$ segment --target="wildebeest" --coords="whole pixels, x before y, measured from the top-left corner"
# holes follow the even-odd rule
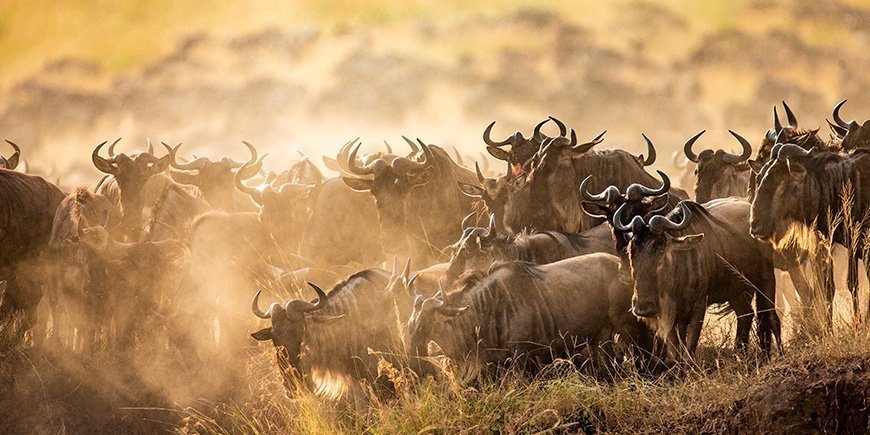
[[[0,319],[6,319],[13,312],[24,313],[25,319],[30,326],[34,326],[36,308],[42,296],[42,287],[44,276],[37,271],[50,239],[53,220],[58,206],[65,196],[61,190],[41,177],[24,174],[5,169],[0,169],[0,244],[4,247],[0,256],[0,279],[7,282],[6,289],[0,297]]]
[[[683,148],[684,153],[689,160],[697,164],[695,171],[696,182],[694,188],[695,200],[701,204],[716,198],[723,198],[731,196],[738,196],[742,197],[746,195],[749,183],[750,168],[746,161],[751,157],[752,147],[746,139],[733,131],[729,130],[730,134],[735,137],[742,147],[741,155],[732,154],[720,149],[715,151],[707,149],[697,154],[693,152],[692,148],[697,139],[706,131],[701,131],[686,142]]]
[[[48,286],[48,298],[52,312],[52,338],[62,343],[68,343],[72,348],[88,351],[98,329],[98,320],[111,318],[105,261],[85,243],[80,243],[85,229],[108,226],[114,209],[110,201],[102,195],[92,193],[85,187],[79,187],[60,202],[55,214],[49,243],[55,265],[44,272],[53,277],[53,283]]]
[[[279,367],[285,375],[285,384],[289,389],[290,372],[294,371],[304,379],[304,384],[322,396],[338,398],[349,388],[356,394],[359,390],[358,381],[363,380],[374,383],[378,380],[378,356],[368,350],[390,354],[401,352],[398,313],[410,313],[411,295],[394,295],[386,291],[390,278],[389,272],[377,269],[369,269],[355,273],[326,293],[315,285],[308,283],[318,295],[316,302],[292,300],[283,305],[274,303],[264,312],[258,306],[260,291],[255,295],[252,302],[252,311],[258,318],[271,320],[270,326],[250,335],[258,341],[272,341],[278,352]]]
[[[749,203],[739,198],[716,199],[703,205],[688,201],[681,202],[678,207],[666,216],[653,216],[647,221],[641,216],[634,217],[628,225],[624,224],[621,209],[614,217],[613,226],[622,231],[630,231],[632,235],[627,249],[634,283],[633,311],[637,316],[648,318],[656,325],[658,334],[667,344],[669,360],[680,360],[684,350],[690,358],[696,350],[708,305],[724,304],[737,315],[736,349],[745,349],[748,343],[753,317],[752,301],[755,297],[759,343],[765,354],[770,352],[773,335],[781,347],[779,320],[775,310],[775,279],[772,257],[762,244],[752,239],[748,232]]]
[[[234,181],[236,172],[241,172],[237,177],[243,180],[251,178],[258,174],[262,166],[264,155],[258,159],[256,148],[247,142],[242,141],[249,151],[254,164],[245,167],[245,172],[240,171],[245,162],[238,162],[226,156],[217,161],[213,161],[205,157],[201,157],[189,162],[179,162],[177,158],[177,152],[181,144],[174,147],[163,144],[171,158],[170,163],[172,168],[178,170],[170,172],[172,179],[179,183],[196,186],[213,209],[232,212],[237,211],[256,211],[256,206],[248,196],[236,190]]]
[[[486,228],[469,227],[464,229],[462,237],[453,246],[451,258],[447,266],[446,283],[450,285],[465,272],[479,270],[488,270],[493,264],[510,261],[523,261],[535,264],[546,264],[572,257],[598,252],[616,254],[608,225],[602,225],[578,234],[552,231],[533,233],[507,234],[497,232],[494,215],[490,215],[490,225]]]
[[[522,219],[514,219],[518,217],[516,213],[508,215],[506,210],[522,210],[528,202],[528,191],[520,189],[525,183],[527,175],[523,173],[516,176],[509,161],[504,175],[493,178],[486,178],[480,168],[479,164],[475,161],[475,171],[479,184],[459,183],[460,190],[469,197],[482,201],[488,212],[496,217],[496,227],[498,231],[507,232],[512,228],[520,228],[523,224]]]
[[[210,208],[195,187],[178,184],[164,173],[168,167],[172,156],[168,154],[160,158],[155,157],[149,145],[150,152],[128,155],[123,153],[115,155],[113,149],[120,139],[109,147],[109,160],[98,155],[106,142],[102,143],[95,148],[92,154],[92,161],[97,169],[112,176],[98,187],[98,193],[105,195],[115,206],[121,222],[112,229],[117,238],[137,241],[173,238],[185,228],[194,217]]]
[[[828,145],[819,137],[818,133],[819,129],[809,130],[800,128],[797,118],[785,101],[781,101],[786,113],[787,124],[783,125],[780,120],[775,105],[773,109],[774,122],[773,128],[769,129],[766,133],[758,150],[756,158],[756,164],[762,164],[770,159],[772,148],[778,143],[789,143],[796,144],[806,149],[827,149]]]
[[[577,188],[581,181],[592,174],[592,188],[603,189],[611,184],[622,190],[633,184],[652,185],[656,180],[644,170],[644,165],[652,163],[655,154],[652,142],[644,135],[649,151],[648,157],[633,155],[621,150],[591,151],[592,147],[602,141],[603,133],[591,141],[578,146],[574,134],[570,140],[562,137],[549,140],[539,153],[536,164],[524,185],[520,186],[516,190],[528,189],[526,210],[507,210],[506,215],[524,215],[523,221],[536,230],[556,230],[574,232],[586,230],[600,224],[603,220],[585,215],[581,205],[582,198]],[[684,191],[670,186],[669,191],[675,196],[682,199],[687,197]]]
[[[751,234],[758,239],[778,242],[787,236],[794,225],[809,227],[845,247],[849,257],[848,278],[849,288],[852,293],[855,318],[859,319],[858,295],[857,260],[865,258],[864,246],[867,217],[867,206],[870,202],[870,190],[862,183],[870,174],[870,154],[867,150],[861,149],[845,154],[828,151],[808,151],[795,144],[778,144],[773,150],[770,161],[763,167],[757,193],[752,203]]]
[[[351,189],[339,178],[331,178],[318,185],[312,193],[315,197],[308,221],[305,225],[299,251],[300,256],[309,263],[320,266],[345,265],[356,265],[364,267],[370,267],[384,260],[377,208],[372,196],[365,192],[358,192]]]
[[[458,182],[473,184],[477,181],[472,172],[456,164],[441,147],[426,144],[419,140],[419,147],[413,147],[414,153],[408,158],[398,157],[389,161],[380,157],[362,168],[356,158],[360,145],[355,146],[348,157],[347,166],[357,178],[343,177],[344,182],[354,190],[371,192],[378,210],[384,249],[389,254],[408,254],[424,265],[443,257],[442,250],[455,241],[459,233],[458,222],[471,211],[473,201],[460,191]]]
[[[586,343],[594,361],[599,359],[599,345],[608,352],[614,333],[621,334],[623,339],[641,345],[647,350],[650,343],[644,327],[630,312],[631,290],[628,277],[620,274],[620,262],[614,255],[596,253],[539,266],[523,262],[510,262],[495,267],[490,273],[471,276],[462,284],[462,289],[449,294],[442,292],[430,298],[416,297],[412,314],[408,322],[408,352],[413,356],[428,356],[428,343],[433,340],[448,357],[461,366],[473,370],[484,370],[503,367],[510,363],[519,363],[519,367],[534,369],[539,365],[551,363],[556,358],[573,358]]]

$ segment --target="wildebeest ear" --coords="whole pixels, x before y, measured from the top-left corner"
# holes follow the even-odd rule
[[[329,169],[336,172],[341,172],[340,166],[336,160],[332,158],[327,156],[322,156],[322,160],[325,166]]]
[[[465,313],[469,308],[469,306],[459,308],[451,307],[444,307],[438,308],[438,313],[444,316],[449,317],[456,317]]]
[[[680,250],[688,250],[696,248],[703,239],[705,234],[701,233],[700,234],[688,235],[677,237],[673,237],[669,236],[671,242],[675,249]]]
[[[481,187],[466,183],[458,182],[459,187],[463,194],[470,197],[474,198],[478,198],[482,197],[484,191]]]
[[[503,150],[500,148],[492,146],[487,146],[487,152],[495,158],[499,160],[506,161],[511,161],[511,156],[508,152]]]
[[[409,176],[409,182],[413,185],[422,185],[428,183],[432,178],[434,174],[434,166],[429,166],[421,171]]]
[[[527,181],[527,174],[523,174],[519,176],[516,179],[513,184],[513,188],[516,190],[522,189],[525,185]]]
[[[164,172],[169,166],[171,162],[171,155],[167,154],[168,155],[162,157],[156,161],[151,169],[152,173],[156,174]]]
[[[255,332],[251,334],[250,333],[251,337],[258,341],[267,341],[272,340],[273,336],[271,327],[268,327]]]
[[[344,318],[347,315],[342,314],[340,315],[310,315],[306,316],[306,319],[309,320],[320,323],[324,323]]]
[[[584,212],[589,216],[597,218],[607,218],[608,209],[594,202],[581,201],[581,206]]]
[[[361,192],[364,191],[370,191],[372,188],[373,180],[362,179],[354,178],[342,177],[343,182],[350,188],[353,190]]]
[[[749,166],[753,173],[758,174],[762,169],[765,163],[759,160],[748,160],[748,162]]]
[[[791,161],[787,159],[786,161],[789,172],[790,175],[795,178],[796,181],[800,181],[804,179],[806,175],[806,169],[802,165],[796,164],[791,164]]]
[[[668,206],[669,196],[667,193],[657,197],[653,197],[649,199],[649,205],[648,212],[659,212],[663,210]]]

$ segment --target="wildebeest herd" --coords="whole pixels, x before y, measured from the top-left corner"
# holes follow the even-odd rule
[[[281,373],[318,392],[329,392],[328,378],[379,385],[379,361],[386,359],[424,374],[435,372],[432,358],[439,355],[476,372],[515,367],[533,372],[560,358],[604,372],[627,360],[646,370],[692,360],[710,306],[737,313],[736,348],[746,350],[755,319],[759,346],[765,355],[782,348],[780,320],[776,310],[776,269],[787,271],[804,306],[814,300],[803,266],[811,261],[824,287],[822,302],[832,306],[833,268],[829,252],[789,241],[798,233],[827,237],[848,249],[848,279],[857,320],[866,310],[858,305],[858,260],[865,259],[870,187],[862,184],[870,173],[870,124],[841,119],[842,101],[833,108],[830,139],[803,127],[784,101],[785,125],[775,106],[773,127],[762,136],[753,160],[751,142],[732,130],[741,154],[709,149],[698,152],[703,131],[686,140],[682,154],[695,166],[677,182],[694,185],[694,201],[663,172],[648,173],[657,156],[653,141],[642,134],[648,152],[638,156],[619,149],[598,149],[605,133],[581,143],[576,132],[552,116],[536,124],[528,138],[521,131],[497,141],[494,121],[482,133],[487,152],[506,164],[497,172],[481,161],[466,168],[460,155],[424,141],[404,138],[410,153],[362,152],[359,140],[349,141],[323,163],[339,176],[328,178],[306,157],[281,172],[264,171],[264,156],[246,141],[249,160],[185,158],[180,144],[136,153],[116,152],[117,142],[95,146],[92,164],[105,175],[92,190],[81,186],[68,193],[41,177],[18,171],[21,149],[2,159],[0,231],[4,247],[0,277],[6,284],[0,300],[0,316],[22,319],[21,341],[37,347],[50,340],[74,351],[128,346],[165,330],[165,346],[184,352],[195,342],[223,342],[240,349],[251,344],[248,336],[255,321],[269,324],[250,336],[275,344]],[[316,292],[315,300],[295,299],[262,307],[263,296],[278,297],[277,288]],[[548,124],[559,129],[555,137],[543,133]],[[41,300],[51,310],[37,315]]]

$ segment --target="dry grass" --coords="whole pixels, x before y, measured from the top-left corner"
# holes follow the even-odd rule
[[[216,433],[452,433],[515,432],[532,433],[593,431],[691,433],[717,431],[728,428],[740,402],[752,388],[774,388],[781,383],[810,381],[803,378],[807,366],[822,372],[835,372],[843,360],[870,360],[870,335],[867,330],[849,330],[835,337],[830,335],[807,341],[792,341],[784,354],[767,363],[753,355],[736,355],[720,348],[701,348],[697,367],[651,379],[640,376],[626,366],[627,374],[612,382],[599,381],[566,363],[555,365],[533,379],[514,374],[498,379],[479,379],[464,382],[448,367],[439,379],[415,380],[407,374],[391,373],[402,382],[395,397],[387,399],[372,397],[369,406],[354,411],[340,405],[324,403],[308,392],[297,392],[286,398],[269,351],[251,358],[250,369],[262,375],[256,382],[257,398],[249,402],[188,409],[187,424],[184,429]]]

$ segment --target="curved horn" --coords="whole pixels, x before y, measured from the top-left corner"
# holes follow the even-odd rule
[[[324,291],[316,285],[310,282],[306,282],[318,294],[318,299],[316,303],[300,300],[289,300],[285,306],[285,311],[295,311],[301,313],[305,313],[315,311],[323,308],[326,306],[328,298]]]
[[[180,143],[174,147],[172,147],[162,141],[161,143],[166,149],[170,157],[170,163],[173,168],[181,170],[200,170],[204,168],[206,164],[210,163],[210,160],[204,157],[201,157],[191,162],[183,163],[177,161],[177,151],[183,143]]]
[[[477,177],[480,183],[483,183],[485,180],[485,178],[482,172],[481,171],[479,166],[477,162],[475,162],[475,169]]]
[[[420,150],[416,143],[415,143],[411,140],[405,136],[403,135],[402,137],[411,148],[412,150],[412,152],[417,152]]]
[[[787,120],[789,126],[796,128],[798,127],[798,122],[795,115],[785,101],[783,99],[782,103],[786,112]]]
[[[242,192],[247,194],[255,201],[259,204],[262,196],[262,191],[258,189],[249,187],[242,182],[243,176],[247,172],[246,169],[251,166],[256,162],[249,161],[236,171],[234,175],[234,181],[238,189]]]
[[[656,170],[662,180],[662,185],[657,189],[653,189],[638,183],[633,184],[628,187],[626,193],[630,200],[641,200],[643,197],[656,196],[662,195],[668,192],[671,186],[671,182],[668,176],[660,170]]]
[[[490,239],[494,238],[497,234],[494,213],[490,213],[489,218],[489,222],[488,226],[487,231],[482,237],[484,239]]]
[[[116,145],[120,142],[121,138],[118,138],[110,145],[107,152],[108,152],[108,156],[111,158],[115,157],[115,153],[114,150]]]
[[[146,139],[147,141],[148,148],[147,150],[148,154],[154,155],[155,152],[154,147],[150,138],[150,137]]]
[[[591,194],[588,190],[588,185],[592,178],[592,175],[588,175],[581,183],[580,188],[581,194],[586,201],[597,202],[603,201],[608,203],[616,196],[620,195],[618,188],[615,186],[609,186],[602,192],[596,195]]]
[[[544,137],[540,131],[543,125],[550,121],[550,117],[539,122],[534,128],[533,132],[533,136],[532,136],[536,141],[541,142],[544,140]],[[564,134],[561,135],[564,136]]]
[[[780,132],[781,131],[783,127],[778,117],[777,109],[775,105],[773,109],[774,115],[774,128],[776,132]]]
[[[438,284],[438,288],[439,286],[438,293],[437,293],[439,298],[446,303],[447,299],[447,294],[443,286],[443,281],[439,279]]]
[[[348,157],[347,162],[347,167],[351,174],[362,176],[373,175],[373,169],[368,164],[366,167],[362,167],[358,166],[357,158],[357,154],[362,144],[360,143],[355,146]]]
[[[414,275],[414,277],[410,277],[411,267],[411,257],[408,257],[405,264],[400,276],[405,280],[408,281],[408,282],[409,287],[413,282],[417,275]]]
[[[842,138],[848,133],[848,129],[832,123],[828,120],[826,118],[826,121],[831,129],[838,137]]]
[[[499,147],[511,144],[515,136],[508,137],[508,138],[502,141],[498,142],[491,139],[491,131],[496,122],[496,121],[491,122],[486,128],[483,133],[483,139],[485,143],[489,146]]]
[[[254,165],[250,165],[243,168],[239,168],[236,172],[240,174],[240,179],[248,179],[253,177],[257,175],[262,169],[263,164],[263,160],[270,154],[265,152],[256,162]]]
[[[566,136],[567,132],[567,129],[565,124],[558,119],[552,116],[547,117],[554,122],[558,127],[560,132],[560,136]]]
[[[7,159],[3,158],[6,162],[6,167],[11,170],[14,170],[18,165],[20,157],[20,150],[19,146],[10,140],[5,141],[13,148],[15,152]]]
[[[839,111],[844,104],[846,103],[847,99],[844,99],[838,103],[833,110],[833,116],[834,120],[838,126],[844,129],[848,129],[849,124],[843,120],[840,116]]]
[[[728,130],[731,135],[735,137],[742,147],[742,152],[739,156],[728,153],[727,152],[723,158],[723,160],[729,163],[735,164],[744,162],[751,156],[752,150],[750,143],[744,138],[732,130]]]
[[[697,164],[699,160],[698,155],[693,152],[692,148],[694,144],[700,136],[704,134],[706,130],[703,130],[698,133],[687,140],[684,145],[683,149],[684,153],[689,160]]]
[[[253,298],[252,303],[252,308],[253,314],[259,318],[264,319],[271,319],[272,315],[272,305],[267,312],[262,311],[259,307],[258,301],[262,290],[258,290]]]
[[[656,158],[656,151],[653,144],[649,138],[642,132],[642,137],[643,137],[647,145],[648,150],[648,154],[646,158],[644,158],[643,153],[639,156],[643,162],[643,166],[650,166],[655,162]]]
[[[393,152],[392,148],[389,143],[385,140],[384,139],[384,143],[386,148],[386,153],[389,154],[393,154]]]
[[[461,228],[463,231],[463,233],[466,228],[468,228],[468,224],[476,215],[476,211],[475,213],[474,211],[464,217],[461,222]]]
[[[658,215],[652,217],[649,224],[650,230],[657,233],[661,233],[667,230],[672,231],[685,229],[690,224],[691,212],[686,202],[681,200],[680,205],[683,212],[683,220],[679,223],[675,223],[666,216]]]
[[[101,149],[107,142],[105,141],[96,147],[92,153],[92,161],[96,168],[102,172],[113,175],[117,174],[118,170],[116,166],[114,165],[108,160],[98,155]]]
[[[454,150],[455,161],[458,165],[463,166],[464,166],[464,162],[462,157],[458,150],[455,146],[452,146],[453,152]]]
[[[244,162],[235,161],[235,160],[225,156],[221,158],[221,161],[228,161],[230,166],[234,169],[240,168],[244,163]],[[253,160],[257,160],[258,153],[254,146],[247,142],[243,140],[242,142],[248,149],[250,153],[253,157]],[[307,157],[298,150],[296,152],[300,155],[300,159],[304,161]],[[244,178],[250,178],[249,176]]]
[[[788,143],[782,145],[778,150],[776,158],[783,157],[785,158],[794,156],[795,157],[801,157],[809,155],[812,152],[794,144]]]
[[[613,217],[612,222],[613,228],[619,231],[624,232],[631,232],[635,231],[635,228],[645,225],[645,223],[642,216],[634,216],[628,226],[622,225],[622,216],[626,208],[626,203],[619,207]]]
[[[602,131],[599,135],[592,139],[592,141],[582,144],[576,146],[576,136],[574,135],[572,129],[572,141],[575,145],[571,149],[575,152],[580,153],[584,153],[590,150],[593,146],[598,144],[602,142],[604,136],[607,132],[607,130]]]

